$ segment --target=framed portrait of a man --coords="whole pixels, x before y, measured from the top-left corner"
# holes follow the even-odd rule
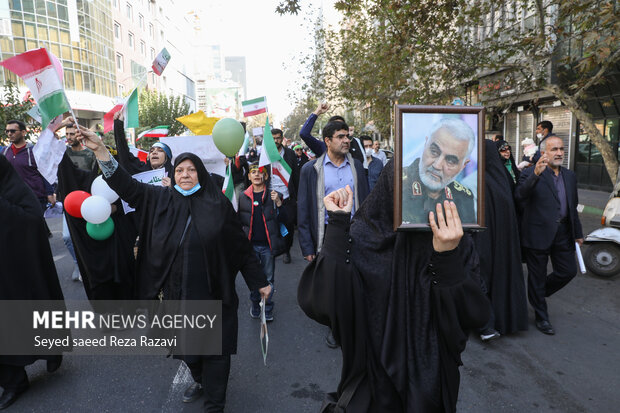
[[[485,112],[483,107],[445,106],[421,106],[395,105],[395,129],[394,226],[395,230],[430,230],[429,212],[436,212],[436,204],[446,200],[455,202],[464,229],[481,229],[484,225],[484,183],[484,122]]]

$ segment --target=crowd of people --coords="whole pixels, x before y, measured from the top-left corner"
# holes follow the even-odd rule
[[[85,292],[97,312],[111,311],[96,304],[100,300],[222,300],[222,354],[209,356],[179,356],[188,366],[194,380],[182,396],[185,403],[205,395],[205,412],[224,411],[231,358],[237,349],[237,312],[239,300],[234,283],[239,271],[247,284],[249,317],[259,318],[263,299],[266,322],[276,319],[275,270],[277,258],[290,265],[295,231],[303,257],[308,263],[298,287],[298,303],[309,317],[326,326],[326,345],[342,349],[343,367],[337,391],[329,394],[323,411],[396,411],[455,412],[458,394],[460,357],[471,330],[486,341],[528,329],[526,292],[535,313],[535,325],[544,334],[554,334],[545,299],[559,290],[575,276],[575,242],[581,244],[583,236],[577,212],[576,175],[562,166],[564,155],[563,141],[552,133],[553,124],[545,120],[538,125],[539,151],[516,164],[509,144],[500,137],[486,141],[484,206],[486,231],[465,233],[461,223],[473,220],[473,195],[455,180],[472,149],[469,137],[455,137],[459,122],[442,120],[433,129],[422,156],[413,163],[403,191],[413,191],[404,206],[430,226],[430,232],[394,231],[394,164],[371,136],[358,136],[342,116],[332,116],[321,129],[321,140],[311,135],[316,121],[331,108],[323,102],[309,117],[299,133],[303,143],[287,142],[281,129],[270,130],[277,149],[292,171],[289,182],[258,163],[261,147],[253,145],[246,154],[229,159],[238,204],[234,207],[222,192],[223,177],[209,173],[199,157],[191,153],[174,153],[163,142],[152,144],[147,162],[139,161],[128,148],[121,112],[114,117],[115,148],[105,146],[99,136],[68,117],[57,128],[66,134],[67,150],[58,168],[57,182],[49,183],[39,172],[22,121],[9,121],[5,130],[11,144],[0,150],[0,198],[2,227],[2,245],[13,245],[18,227],[29,225],[33,232],[21,235],[32,249],[3,248],[0,252],[7,268],[0,277],[0,299],[63,299],[51,254],[43,211],[75,190],[88,191],[98,174],[136,212],[125,214],[120,199],[111,206],[115,232],[103,242],[88,237],[85,221],[65,214],[63,218],[63,239],[76,265],[71,279],[83,282]],[[24,367],[38,357],[0,356],[0,410],[11,405],[29,386]],[[132,179],[133,174],[162,168],[167,172],[161,186],[145,184]],[[440,184],[434,185],[423,176],[428,163],[442,176]],[[47,358],[49,372],[59,368],[61,357]],[[466,139],[460,150],[454,145],[443,145],[451,139]],[[22,280],[23,261],[29,261],[28,281]],[[554,269],[550,275],[546,270],[549,257]],[[32,296],[24,283],[36,286]],[[527,289],[522,262],[527,266]],[[36,252],[38,261],[27,258]]]

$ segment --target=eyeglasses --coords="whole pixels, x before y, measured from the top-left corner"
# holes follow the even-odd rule
[[[505,148],[501,148],[500,147],[499,152],[503,152],[510,151],[510,147],[503,147]]]
[[[12,130],[5,130],[6,135],[7,134],[14,133],[19,131],[19,129],[14,129],[16,130],[10,129]]]

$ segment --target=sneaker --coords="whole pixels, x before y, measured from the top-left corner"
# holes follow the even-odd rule
[[[290,252],[287,252],[284,254],[283,263],[287,264],[291,263],[291,257]]]
[[[273,313],[271,312],[267,313],[266,311],[265,316],[265,320],[268,322],[270,322],[274,321]]]
[[[77,282],[82,280],[81,277],[81,275],[79,269],[77,265],[75,265],[72,275],[72,280]]]
[[[326,343],[328,347],[334,349],[338,347],[338,345],[333,336],[331,329],[330,328],[329,333],[325,338]]]
[[[196,382],[193,382],[186,390],[184,393],[182,401],[185,403],[191,403],[195,401],[201,397],[204,392],[201,384]]]
[[[496,339],[500,337],[500,333],[498,332],[494,329],[491,328],[484,331],[480,334],[480,337],[483,342],[490,341]]]
[[[260,318],[260,313],[261,313],[259,304],[252,303],[250,307],[250,314],[251,318],[256,319]]]

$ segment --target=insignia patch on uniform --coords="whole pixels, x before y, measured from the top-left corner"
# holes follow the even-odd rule
[[[421,186],[420,182],[416,181],[414,181],[412,185],[412,192],[414,196],[421,196],[422,194]]]
[[[450,188],[447,186],[446,185],[445,190],[446,199],[452,200],[453,198]]]
[[[459,183],[455,181],[454,181],[453,185],[456,190],[464,192],[468,195],[472,195],[471,191],[464,186]]]
[[[253,204],[254,206],[258,206],[259,204],[259,202],[258,201],[254,201]]]

